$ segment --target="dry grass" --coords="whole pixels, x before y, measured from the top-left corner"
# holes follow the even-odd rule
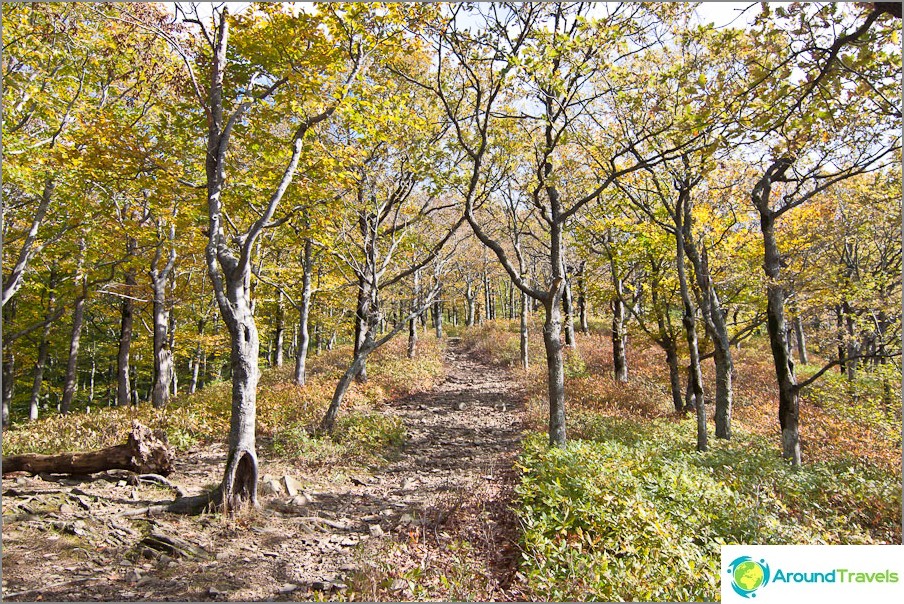
[[[49,415],[33,423],[15,425],[3,434],[3,454],[44,453],[97,449],[123,443],[131,420],[137,420],[155,429],[164,429],[171,443],[180,451],[199,444],[223,441],[228,433],[230,412],[230,384],[225,381],[211,384],[192,395],[180,394],[166,408],[156,409],[147,403],[134,407],[96,409],[90,413],[78,412],[67,415]],[[257,433],[265,444],[288,429],[315,424],[326,410],[338,379],[352,356],[350,347],[339,347],[309,359],[310,375],[306,385],[300,388],[291,382],[292,367],[263,369],[258,391],[257,412]],[[415,362],[406,359],[404,338],[398,338],[374,353],[368,363],[369,381],[364,384],[352,384],[339,418],[370,414],[386,401],[417,392],[427,391],[444,378],[443,355],[444,343],[431,338],[421,338]],[[330,461],[341,461],[345,452],[337,451]],[[342,420],[338,434],[340,441]]]
[[[663,352],[640,336],[630,338],[628,347],[629,385],[616,382],[612,376],[612,355],[609,334],[596,332],[587,335],[578,333],[576,350],[566,352],[566,409],[569,414],[588,412],[639,420],[668,417],[674,414],[669,391],[668,370]],[[801,397],[801,436],[804,461],[825,462],[852,459],[875,465],[889,472],[900,474],[900,433],[901,401],[897,396],[893,407],[883,410],[885,421],[875,420],[875,415],[855,406],[854,401],[872,400],[863,391],[871,386],[859,382],[860,393],[852,399],[832,376],[823,376],[823,388],[806,390]],[[768,342],[761,338],[745,342],[740,349],[733,350],[735,368],[733,422],[735,429],[754,434],[774,437],[779,448],[778,393]],[[488,361],[514,368],[518,362],[519,343],[516,322],[500,321],[479,326],[463,335],[471,352]],[[548,421],[545,359],[536,322],[529,338],[531,366],[527,371],[515,369],[524,384],[530,427],[544,431]],[[714,433],[712,397],[715,387],[715,377],[712,362],[704,362],[704,389],[707,394],[709,420]]]

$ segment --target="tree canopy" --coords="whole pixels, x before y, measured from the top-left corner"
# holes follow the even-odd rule
[[[232,507],[256,499],[255,402],[261,365],[295,364],[294,382],[305,385],[308,346],[350,342],[354,350],[321,425],[331,430],[350,383],[367,379],[367,356],[403,331],[410,337],[409,356],[429,313],[434,326],[521,317],[521,364],[528,367],[528,323],[538,314],[547,370],[550,445],[563,446],[567,436],[566,364],[578,330],[600,318],[613,345],[613,375],[630,389],[628,339],[641,338],[661,350],[674,411],[698,415],[697,450],[708,449],[708,406],[714,403],[716,438],[731,438],[733,349],[749,338],[767,337],[777,386],[776,425],[785,458],[801,464],[799,394],[837,366],[852,380],[862,370],[895,381],[900,353],[901,254],[898,239],[900,172],[900,10],[892,3],[802,3],[761,9],[749,28],[702,25],[692,5],[619,3],[307,4],[256,3],[236,11],[230,5],[9,3],[3,7],[3,424],[113,405],[166,405],[176,395],[225,378],[232,384],[231,452],[221,502]]]

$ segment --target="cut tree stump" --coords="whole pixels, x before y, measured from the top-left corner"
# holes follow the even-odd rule
[[[140,474],[150,474],[167,475],[173,470],[174,453],[162,431],[154,431],[134,420],[126,443],[90,452],[78,452],[55,455],[27,454],[2,458],[2,474],[23,471],[33,474],[44,472],[64,474],[86,475],[116,469],[128,470]]]

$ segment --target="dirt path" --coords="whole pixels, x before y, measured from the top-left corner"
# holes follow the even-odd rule
[[[279,480],[285,475],[298,479],[299,494],[291,499],[286,493],[263,495],[260,511],[233,519],[212,516],[196,518],[166,516],[150,519],[116,519],[116,514],[135,505],[168,496],[157,487],[130,484],[122,477],[103,477],[90,482],[33,477],[3,480],[3,593],[5,599],[83,600],[106,599],[167,600],[308,600],[315,596],[364,599],[518,599],[513,587],[516,525],[508,506],[514,479],[512,464],[521,429],[521,412],[508,372],[474,361],[453,339],[446,354],[448,377],[437,389],[387,404],[381,411],[401,417],[409,436],[397,459],[371,473],[306,476],[286,464],[264,462],[262,471]],[[224,457],[223,447],[206,447],[184,460],[171,480],[181,484],[209,484],[218,480]],[[159,555],[139,543],[150,532],[179,537],[205,550],[196,556]]]

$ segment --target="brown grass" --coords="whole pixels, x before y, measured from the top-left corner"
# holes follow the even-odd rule
[[[609,334],[597,332],[586,335],[578,332],[576,351],[566,351],[566,410],[570,415],[586,411],[640,420],[674,415],[669,392],[668,371],[663,351],[640,335],[631,336],[628,345],[629,379],[627,386],[612,379],[612,348]],[[894,473],[900,473],[900,433],[863,419],[857,412],[842,405],[829,405],[814,391],[804,391],[801,400],[801,428],[802,450],[805,461],[827,462],[844,459],[859,459]],[[733,427],[737,430],[774,437],[778,449],[780,438],[777,412],[778,395],[771,355],[766,338],[753,338],[733,351],[735,370],[734,381]],[[498,321],[477,327],[465,334],[464,339],[472,352],[487,361],[514,367],[518,362],[517,322]],[[547,424],[547,388],[544,355],[538,325],[535,321],[530,336],[530,369],[515,371],[524,384],[530,428],[543,431]],[[712,394],[716,388],[712,361],[705,361],[703,369],[709,421],[714,433]],[[892,417],[901,418],[901,400],[896,399],[897,407],[887,410]]]

